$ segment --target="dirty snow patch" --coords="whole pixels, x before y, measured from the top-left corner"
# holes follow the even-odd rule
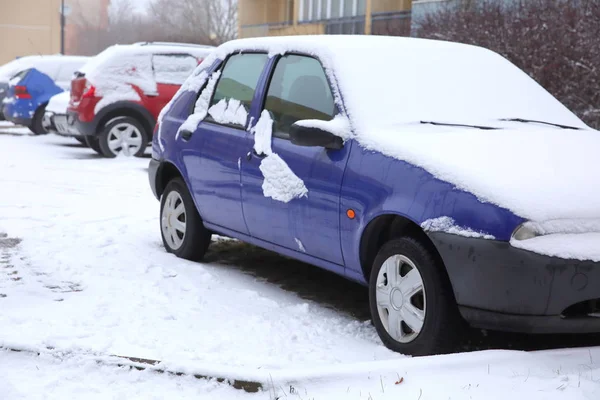
[[[477,232],[467,227],[462,227],[456,224],[454,219],[447,216],[426,220],[420,225],[424,230],[430,232],[443,232],[471,238],[481,238],[491,240],[495,239],[494,236],[481,232]]]
[[[595,232],[591,233],[569,234],[552,234],[519,241],[511,238],[510,244],[514,247],[533,252],[538,254],[567,259],[600,262],[600,232]]]

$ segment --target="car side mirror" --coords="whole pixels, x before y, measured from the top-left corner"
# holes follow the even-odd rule
[[[327,149],[338,150],[343,148],[344,143],[342,138],[330,132],[320,128],[303,126],[296,123],[290,126],[290,137],[291,143],[299,146],[314,147],[323,147]]]

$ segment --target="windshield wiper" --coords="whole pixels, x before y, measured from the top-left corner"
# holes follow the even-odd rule
[[[420,121],[421,124],[429,124],[439,126],[445,126],[464,127],[468,127],[480,129],[485,130],[495,130],[500,128],[492,127],[475,125],[461,124],[446,123],[430,121]]]
[[[557,127],[564,129],[581,130],[581,128],[564,125],[560,124],[542,121],[525,119],[521,118],[505,118],[499,120],[504,121],[516,122],[527,123],[536,123],[549,125]]]

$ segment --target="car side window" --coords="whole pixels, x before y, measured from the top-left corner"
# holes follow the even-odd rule
[[[314,119],[327,121],[333,119],[335,112],[335,104],[332,92],[324,70],[320,62],[316,59],[311,57],[298,55],[288,55],[283,57],[278,61],[272,76],[264,106],[272,115],[274,122],[274,136],[289,139],[289,131],[292,124],[299,120]]]
[[[186,54],[155,54],[152,58],[154,73],[156,82],[161,84],[182,85],[195,69],[198,65],[198,60],[193,56]]]
[[[268,60],[267,54],[257,53],[247,53],[245,54],[237,54],[228,58],[222,70],[221,75],[215,89],[209,108],[209,114],[206,121],[227,125],[245,126],[246,122],[244,118],[249,112],[252,101],[261,75]]]

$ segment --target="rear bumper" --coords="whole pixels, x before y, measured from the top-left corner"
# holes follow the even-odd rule
[[[70,137],[79,137],[81,136],[78,131],[68,127],[66,120],[66,114],[55,114],[54,112],[46,111],[44,115],[42,123],[47,132],[53,133],[61,136]],[[57,126],[56,119],[57,117],[63,121],[62,130]],[[64,129],[68,128],[68,131]]]
[[[82,136],[93,136],[97,135],[97,123],[96,119],[89,122],[84,122],[79,119],[79,113],[75,111],[69,110],[67,112],[67,122],[69,126],[69,130],[76,132]]]
[[[429,234],[443,260],[462,315],[474,327],[532,333],[600,332],[600,318],[590,316],[585,312],[588,302],[593,310],[592,302],[600,298],[600,262],[572,260],[546,256],[512,247],[508,242],[463,237],[451,234],[434,232]]]
[[[3,104],[2,108],[5,119],[18,125],[30,126],[32,122],[35,110],[31,110],[32,107],[27,103],[23,103],[23,101],[14,102]]]

